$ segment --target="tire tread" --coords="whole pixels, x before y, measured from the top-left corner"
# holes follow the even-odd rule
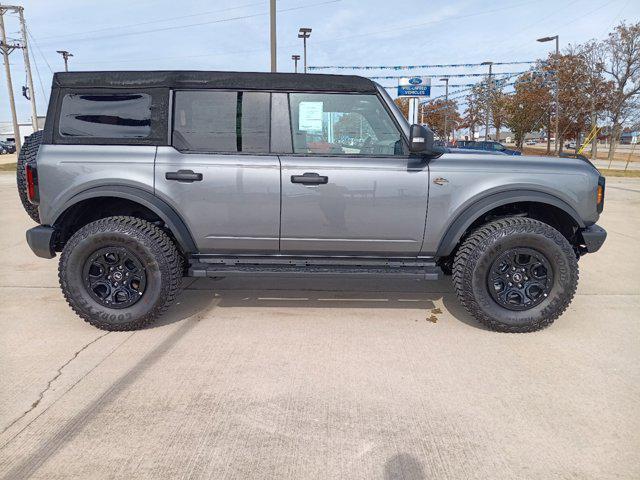
[[[546,223],[527,217],[505,217],[480,226],[470,233],[463,241],[455,256],[453,267],[452,281],[457,297],[466,310],[480,322],[493,330],[514,333],[523,333],[537,331],[550,325],[567,309],[576,291],[579,274],[578,264],[574,251],[565,237],[558,231]],[[519,326],[509,325],[487,315],[480,307],[475,297],[472,287],[472,279],[474,266],[491,241],[497,238],[520,233],[544,235],[555,243],[564,253],[569,260],[570,274],[575,275],[575,279],[572,283],[568,293],[563,299],[552,306],[550,315],[546,315]]]
[[[65,299],[74,312],[84,320],[97,328],[112,331],[127,331],[140,329],[148,325],[165,312],[174,301],[180,289],[183,266],[183,259],[172,240],[164,231],[154,224],[140,218],[127,216],[116,216],[100,219],[88,224],[76,232],[66,244],[59,262],[59,280]],[[164,300],[158,304],[146,314],[130,322],[119,324],[115,324],[103,321],[90,315],[79,306],[69,291],[66,275],[66,262],[68,254],[81,240],[95,234],[115,231],[123,232],[142,242],[146,242],[152,250],[156,250],[159,255],[155,255],[161,271],[165,268],[168,274],[165,282],[164,278],[161,286],[163,292],[161,296]]]

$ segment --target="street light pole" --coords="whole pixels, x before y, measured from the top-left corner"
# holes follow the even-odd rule
[[[59,51],[55,51],[60,54],[61,54],[64,60],[65,68],[65,72],[68,72],[68,61],[69,57],[73,57],[73,54],[65,50],[61,50]]]
[[[485,101],[486,103],[485,107],[486,111],[485,128],[485,141],[488,141],[489,137],[490,112],[490,97],[492,89],[492,68],[493,62],[488,61],[480,64],[489,66],[488,80],[487,92]]]
[[[551,41],[555,40],[555,50],[556,86],[554,94],[554,100],[556,107],[555,125],[554,127],[555,131],[555,135],[554,150],[556,154],[559,150],[559,119],[560,115],[559,92],[559,69],[560,65],[559,52],[559,35],[554,35],[556,36],[545,37],[537,39],[537,41],[542,43]]]
[[[277,72],[277,51],[276,44],[277,40],[276,31],[276,0],[270,0],[270,40],[271,68],[271,72]]]
[[[292,55],[292,57],[291,57],[294,62],[294,72],[297,73],[298,73],[297,68],[298,62],[300,59],[300,55]]]
[[[311,31],[313,30],[310,28],[303,27],[299,29],[299,31],[298,38],[302,38],[303,40],[303,45],[304,53],[303,51],[304,65],[304,73],[307,73],[307,40],[310,36]]]
[[[449,83],[449,78],[445,77],[440,79],[440,81],[444,81],[445,83],[445,98],[444,121],[444,130],[445,144],[448,140],[447,130],[448,122],[448,105]]]

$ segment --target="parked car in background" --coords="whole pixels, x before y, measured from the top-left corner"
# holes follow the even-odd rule
[[[525,142],[525,145],[530,146],[535,146],[537,143],[535,139],[530,139]]]
[[[0,141],[0,154],[13,153],[15,153],[16,149],[15,144],[10,142]]]
[[[520,151],[513,149],[509,149],[500,143],[493,141],[472,141],[462,140],[457,142],[457,148],[464,149],[481,150],[504,153],[510,155],[521,155]]]
[[[574,149],[576,149],[576,142],[574,141],[570,141],[572,142],[568,142],[565,144],[565,148]]]

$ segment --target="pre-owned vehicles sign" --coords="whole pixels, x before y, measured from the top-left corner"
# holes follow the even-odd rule
[[[421,96],[430,97],[431,80],[430,77],[404,77],[399,80],[398,88],[397,92],[398,96]]]

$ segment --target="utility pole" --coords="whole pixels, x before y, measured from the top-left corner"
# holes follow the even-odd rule
[[[560,65],[559,50],[559,35],[554,35],[556,36],[544,37],[536,40],[543,43],[555,40],[555,66],[556,86],[554,94],[554,100],[556,108],[555,125],[554,127],[555,131],[555,135],[554,150],[556,154],[559,150],[559,121],[560,115],[559,92],[559,69]]]
[[[22,47],[24,59],[25,70],[26,70],[32,114],[32,123],[33,131],[35,132],[39,130],[34,87],[30,63],[28,46],[26,24],[24,17],[24,7],[16,7],[18,11],[22,36]]]
[[[0,47],[2,52],[7,80],[7,85],[9,98],[9,102],[11,111],[14,135],[16,147],[16,152],[19,153],[21,148],[21,139],[15,104],[9,59],[9,55],[17,46],[13,45],[11,46],[7,44],[4,22],[4,13],[9,9],[4,6],[0,6]]]
[[[440,81],[444,81],[445,83],[445,99],[444,122],[444,132],[445,142],[449,141],[448,140],[447,130],[448,118],[448,105],[449,83],[449,77],[445,77],[440,79]]]
[[[73,57],[73,54],[65,50],[64,50],[55,51],[60,54],[61,54],[64,60],[65,68],[65,72],[68,72],[68,61],[69,57]]]
[[[270,39],[271,61],[271,72],[273,73],[277,72],[277,51],[276,44],[277,40],[276,29],[276,0],[270,0]]]
[[[300,55],[292,55],[292,57],[291,57],[294,62],[294,72],[297,73],[298,73],[297,66],[300,59]]]
[[[486,98],[486,116],[485,123],[486,121],[485,130],[485,141],[489,141],[489,135],[490,113],[490,98],[492,91],[492,68],[493,62],[488,61],[480,64],[483,65],[488,65],[489,67],[488,82]]]
[[[299,29],[299,31],[298,38],[302,38],[303,40],[303,45],[304,53],[303,51],[304,63],[304,73],[307,73],[307,40],[310,36],[312,29],[310,28],[303,27]]]

